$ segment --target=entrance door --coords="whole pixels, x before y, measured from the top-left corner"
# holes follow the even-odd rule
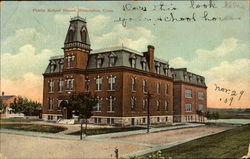
[[[131,120],[131,125],[135,125],[135,119],[133,117]]]

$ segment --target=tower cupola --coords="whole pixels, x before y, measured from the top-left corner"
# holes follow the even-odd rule
[[[79,16],[75,16],[77,17],[71,18],[70,23],[66,36],[64,44],[64,48],[62,49],[70,49],[77,48],[82,49],[88,51],[92,50],[91,49],[90,45],[91,46],[89,37],[86,23],[87,24],[85,19]]]

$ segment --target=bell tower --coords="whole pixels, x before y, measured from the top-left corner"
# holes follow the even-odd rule
[[[64,51],[64,70],[77,69],[86,69],[88,61],[88,57],[91,50],[90,40],[89,37],[86,23],[87,24],[85,19],[79,16],[75,16],[77,17],[71,18],[69,27],[66,36],[63,49]]]

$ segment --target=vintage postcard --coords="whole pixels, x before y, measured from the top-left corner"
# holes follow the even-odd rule
[[[1,68],[0,107],[0,159],[146,159],[205,158],[250,158],[250,63],[249,0],[188,0],[182,1],[167,0],[163,1],[0,1]]]

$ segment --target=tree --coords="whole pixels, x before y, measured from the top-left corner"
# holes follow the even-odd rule
[[[0,98],[0,111],[1,113],[4,112],[7,106]]]
[[[196,110],[196,114],[197,113],[199,117],[199,121],[200,121],[200,117],[204,116],[203,115],[203,112],[200,110]]]
[[[35,101],[30,100],[25,97],[18,96],[18,97],[14,99],[14,102],[10,104],[10,108],[12,108],[13,112],[16,113],[22,113],[27,116],[34,116],[39,115],[39,109],[41,108],[41,104]]]
[[[207,119],[211,119],[211,115],[209,111],[208,110],[205,114],[205,116]]]
[[[95,105],[96,107],[97,102],[96,98],[92,97],[93,96],[89,93],[75,93],[77,94],[72,94],[69,99],[68,104],[68,110],[72,111],[74,114],[75,116],[76,114],[81,122],[81,128],[80,139],[82,139],[82,130],[83,120],[85,120],[85,130],[84,134],[86,135],[88,119],[93,115],[92,112]]]

